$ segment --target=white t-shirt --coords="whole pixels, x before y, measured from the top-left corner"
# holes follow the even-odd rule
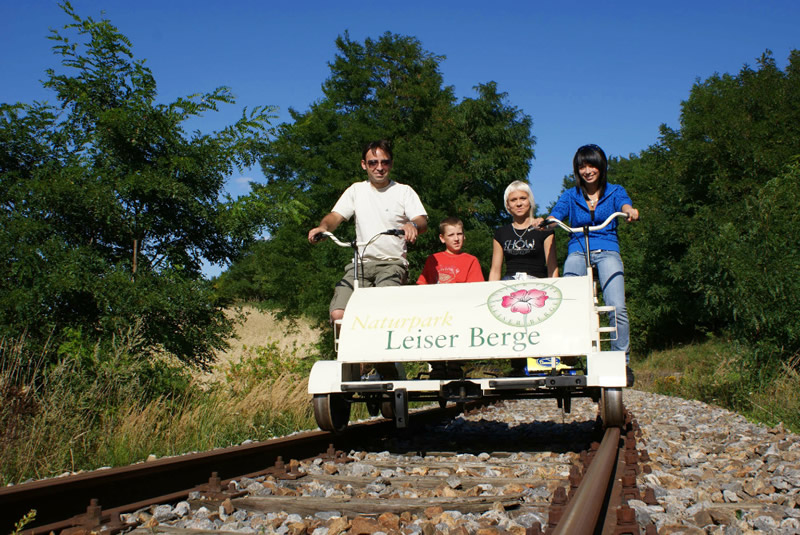
[[[357,242],[365,242],[381,232],[392,229],[398,229],[415,217],[428,216],[417,194],[410,186],[390,181],[386,187],[377,189],[367,180],[350,185],[331,210],[348,220],[355,215],[356,236]],[[406,242],[404,236],[390,236],[382,235],[360,252],[365,261],[406,260]]]

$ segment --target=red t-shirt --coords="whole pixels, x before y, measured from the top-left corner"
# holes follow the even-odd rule
[[[449,283],[480,282],[485,280],[477,258],[472,255],[465,253],[453,254],[446,251],[442,251],[429,256],[426,261],[423,271],[418,279],[416,284],[440,284]]]

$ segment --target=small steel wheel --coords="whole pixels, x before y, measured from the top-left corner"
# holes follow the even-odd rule
[[[601,388],[600,410],[604,428],[615,427],[622,427],[624,424],[624,413],[621,388]]]
[[[382,416],[387,419],[395,419],[395,413],[394,398],[389,398],[391,399],[381,401],[380,411]]]
[[[336,433],[342,432],[348,426],[350,415],[351,405],[342,393],[331,393],[329,394],[315,394],[313,398],[313,408],[316,421],[320,429]]]

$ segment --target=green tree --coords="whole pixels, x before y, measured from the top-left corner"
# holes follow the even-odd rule
[[[157,102],[156,81],[144,62],[134,59],[131,42],[107,20],[82,19],[67,2],[61,7],[73,21],[64,27],[65,32],[53,31],[54,51],[61,59],[61,68],[48,70],[44,86],[54,91],[58,104],[3,104],[0,108],[0,271],[0,334],[43,340],[54,335],[57,344],[65,331],[89,341],[103,340],[138,324],[142,351],[166,349],[185,361],[206,364],[232,328],[210,283],[202,278],[201,262],[225,263],[249,243],[260,221],[244,205],[221,197],[225,180],[235,167],[253,166],[269,134],[270,106],[245,111],[236,123],[214,134],[186,133],[183,126],[189,118],[218,110],[218,105],[235,102],[227,87],[162,104]],[[257,217],[271,217],[262,210]]]
[[[414,187],[428,210],[431,229],[409,251],[412,278],[418,274],[427,255],[442,248],[437,237],[438,221],[449,215],[458,215],[465,221],[466,249],[483,260],[484,271],[488,273],[493,229],[507,218],[501,195],[509,182],[527,177],[535,141],[531,133],[532,119],[507,102],[507,96],[492,82],[475,86],[477,96],[457,101],[452,87],[444,86],[439,64],[443,58],[424,50],[417,39],[386,33],[376,40],[352,41],[346,33],[336,40],[337,54],[330,64],[331,74],[323,85],[324,96],[303,113],[291,109],[292,123],[281,124],[262,161],[266,184],[253,184],[253,199],[270,205],[274,199],[291,199],[307,207],[299,224],[270,226],[270,239],[261,242],[222,276],[221,287],[235,295],[263,300],[291,314],[305,313],[320,319],[326,318],[332,289],[351,253],[329,245],[309,246],[305,235],[332,207],[336,199],[353,181],[366,179],[360,165],[362,146],[370,140],[385,138],[393,141],[395,162],[391,178]],[[352,233],[352,224],[341,227],[341,233]]]
[[[800,152],[800,52],[792,51],[786,71],[780,70],[768,50],[758,61],[758,68],[743,67],[737,75],[716,75],[695,84],[683,106],[678,131],[662,126],[660,142],[636,156],[612,163],[613,179],[624,184],[644,213],[642,224],[628,234],[632,245],[626,245],[626,282],[634,301],[633,332],[644,333],[644,345],[674,340],[678,331],[690,336],[696,332],[728,330],[735,336],[761,348],[760,358],[790,355],[800,350],[796,304],[800,298],[796,282],[798,242],[788,236],[800,208],[794,191],[798,185],[796,160]]]

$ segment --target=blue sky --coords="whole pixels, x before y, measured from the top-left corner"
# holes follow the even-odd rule
[[[238,103],[197,123],[201,131],[218,129],[239,117],[242,106],[271,105],[278,107],[279,121],[288,120],[288,107],[303,110],[322,96],[321,85],[330,73],[328,63],[335,55],[334,39],[346,30],[354,40],[377,37],[386,31],[417,37],[428,51],[447,57],[440,65],[445,84],[453,86],[458,97],[474,96],[473,85],[494,80],[511,103],[533,118],[533,133],[537,139],[530,180],[538,204],[543,207],[555,200],[576,148],[585,143],[598,143],[609,155],[628,156],[657,142],[659,124],[678,127],[680,107],[695,81],[719,73],[737,73],[745,63],[753,66],[765,49],[771,49],[780,68],[785,67],[790,49],[800,48],[800,3],[796,0],[755,1],[589,2],[492,2],[467,0],[383,2],[260,1],[154,0],[121,1],[75,0],[71,3],[80,15],[108,18],[132,41],[136,57],[146,59],[158,83],[160,98],[164,101],[225,85],[232,88]],[[47,31],[69,22],[54,0],[0,0],[0,103],[52,99],[52,95],[40,88],[45,69],[56,65]],[[261,179],[259,169],[231,176],[227,189],[235,196],[248,192],[247,181]]]

